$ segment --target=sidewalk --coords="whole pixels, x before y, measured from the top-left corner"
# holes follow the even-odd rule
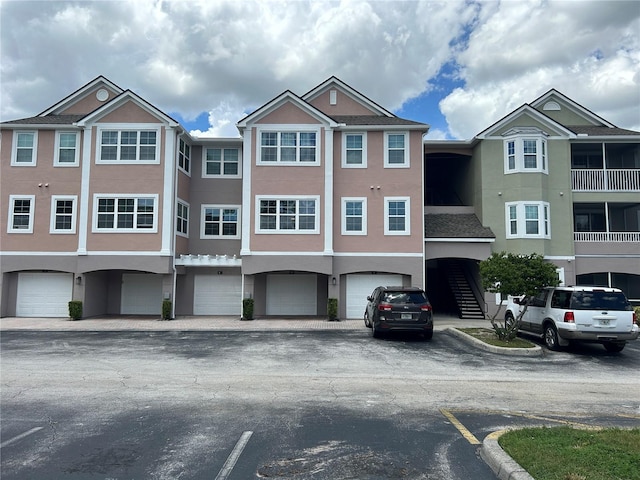
[[[0,319],[0,331],[19,330],[66,331],[169,331],[173,330],[186,331],[271,331],[356,330],[367,331],[362,319],[351,319],[331,322],[322,317],[281,319],[277,318],[265,318],[248,321],[241,320],[237,317],[215,317],[195,316],[179,317],[173,320],[163,321],[154,316],[106,316],[102,317],[71,321],[66,318],[38,318],[6,317]],[[435,315],[434,320],[434,331],[441,331],[451,327],[482,327],[491,328],[488,320],[463,320],[453,316]]]

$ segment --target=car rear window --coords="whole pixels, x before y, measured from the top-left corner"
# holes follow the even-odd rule
[[[400,303],[407,304],[422,304],[427,302],[426,296],[424,292],[401,292],[388,291],[384,293],[383,302],[391,304],[396,304]]]
[[[586,292],[574,292],[571,298],[570,308],[577,310],[631,310],[631,306],[623,293],[619,292],[591,291]]]

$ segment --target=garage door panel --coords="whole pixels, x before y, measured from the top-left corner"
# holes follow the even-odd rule
[[[16,316],[21,317],[68,317],[68,302],[72,300],[73,288],[73,275],[66,273],[57,273],[49,272],[45,273],[23,272],[18,275],[18,283],[16,305]]]
[[[317,315],[317,275],[313,274],[309,275],[288,275],[272,274],[267,276],[267,307],[266,311],[267,315]]]
[[[194,315],[240,315],[241,311],[242,295],[241,275],[195,275],[194,280]]]
[[[162,292],[162,276],[155,274],[123,274],[122,281],[122,290],[121,313],[132,315],[157,315],[161,314],[163,297]]]
[[[402,285],[403,278],[402,275],[386,274],[352,274],[347,276],[346,289],[346,310],[347,318],[362,318],[367,304],[367,296],[371,294],[375,288],[379,286],[398,285]]]

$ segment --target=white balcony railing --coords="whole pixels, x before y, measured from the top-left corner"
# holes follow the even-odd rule
[[[640,242],[640,232],[574,232],[574,242],[598,242],[602,243],[617,242]]]
[[[631,192],[640,191],[640,169],[572,169],[572,187],[573,191],[604,191]]]

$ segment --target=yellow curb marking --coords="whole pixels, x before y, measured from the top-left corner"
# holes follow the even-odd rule
[[[457,429],[468,442],[473,445],[480,445],[481,443],[449,410],[444,409],[440,409],[440,411]]]

